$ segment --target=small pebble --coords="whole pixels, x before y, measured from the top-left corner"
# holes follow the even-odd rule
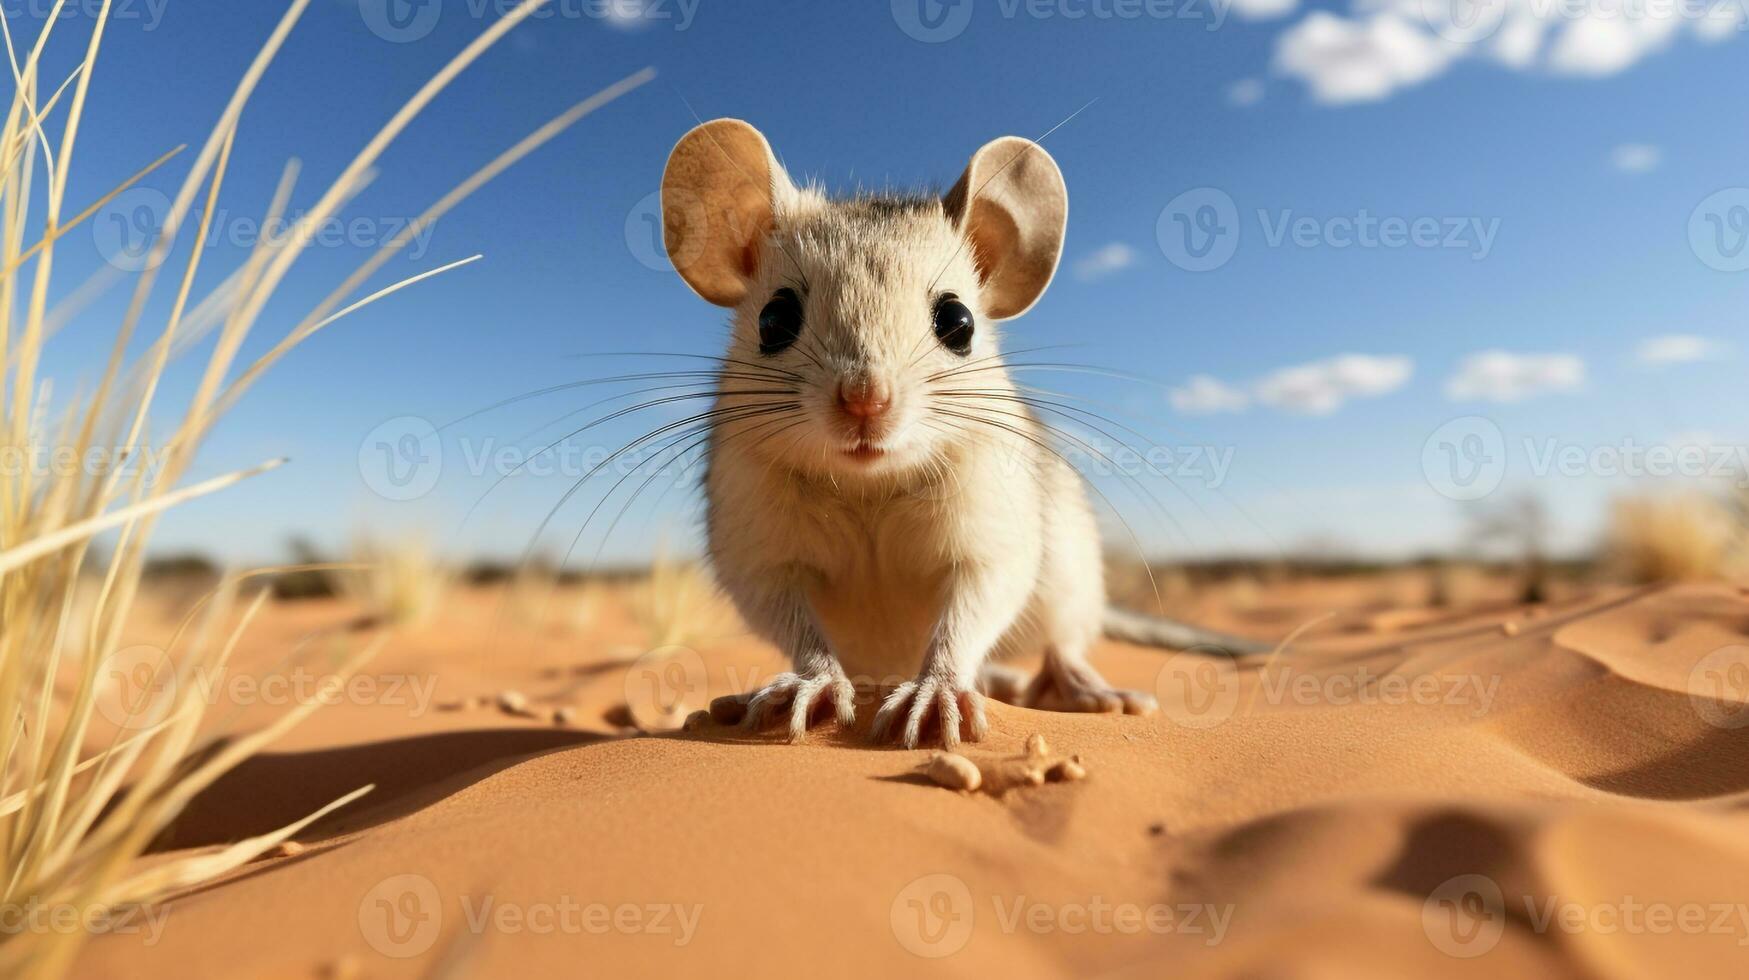
[[[576,713],[576,708],[569,706],[564,706],[554,709],[551,713],[551,719],[553,723],[558,726],[567,726],[574,720]]]
[[[1043,758],[1049,754],[1048,744],[1042,734],[1034,734],[1028,737],[1026,744],[1026,753],[1031,758]]]
[[[357,958],[350,956],[344,956],[325,965],[322,969],[320,974],[323,980],[354,980],[362,974]]]
[[[1155,822],[1149,826],[1148,831],[1152,836],[1160,836],[1165,834],[1167,830],[1166,824],[1162,822]]]
[[[693,712],[687,717],[682,726],[683,731],[688,732],[700,731],[710,726],[712,719],[711,711],[701,709]]]
[[[976,791],[982,783],[982,775],[977,766],[969,760],[955,753],[937,753],[929,763],[927,774],[932,781],[941,786],[952,789],[966,791]]]
[[[1078,781],[1086,777],[1086,770],[1074,759],[1065,759],[1057,762],[1049,767],[1045,774],[1045,778],[1052,782],[1067,782]]]
[[[1501,628],[1503,633],[1508,636],[1516,636],[1520,634],[1522,627],[1518,621],[1507,621],[1502,624]]]
[[[296,856],[305,852],[307,848],[304,844],[291,840],[286,840],[278,844],[272,853],[277,857],[287,857]]]
[[[507,690],[500,693],[497,697],[497,704],[500,710],[508,714],[517,715],[525,715],[528,710],[528,702],[526,696],[514,690]]]

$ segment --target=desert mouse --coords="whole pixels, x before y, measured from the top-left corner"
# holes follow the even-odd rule
[[[1152,696],[1111,687],[1086,659],[1103,628],[1128,640],[1175,646],[1228,640],[1168,621],[1106,611],[1098,530],[1080,476],[1058,453],[1002,364],[999,323],[1027,312],[1054,276],[1065,237],[1068,191],[1052,156],[1031,140],[1004,136],[980,147],[947,195],[829,197],[817,187],[793,184],[759,130],[737,119],[700,124],[681,139],[668,160],[661,189],[667,252],[684,280],[704,299],[731,310],[731,335],[718,383],[706,479],[709,554],[720,582],[749,625],[787,653],[794,670],[714,708],[756,728],[781,717],[794,741],[828,713],[847,726],[855,719],[857,684],[891,689],[875,711],[874,737],[912,747],[936,731],[944,745],[982,738],[997,659],[1043,650],[1044,669],[1016,698],[1021,704],[1066,710],[1150,712]]]

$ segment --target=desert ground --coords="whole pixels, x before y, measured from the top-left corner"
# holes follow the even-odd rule
[[[1177,589],[1175,613],[1284,647],[1239,663],[1107,643],[1095,661],[1115,684],[1156,692],[1163,710],[1150,717],[1048,713],[993,703],[989,738],[962,749],[983,775],[975,793],[942,788],[924,774],[932,752],[880,748],[828,722],[802,745],[684,717],[716,695],[745,690],[783,664],[718,608],[652,619],[636,584],[560,588],[531,597],[500,587],[451,588],[427,623],[397,629],[384,650],[306,723],[203,793],[154,848],[155,855],[214,847],[285,825],[368,783],[372,792],[298,833],[295,844],[111,927],[86,945],[73,971],[80,977],[864,976],[1579,977],[1743,977],[1749,952],[1749,590],[1722,584],[1561,589],[1540,605],[1518,605],[1500,582],[1438,607],[1417,604],[1424,587],[1411,573]],[[207,695],[213,735],[257,728],[312,691],[374,628],[344,599],[272,602]],[[171,599],[146,603],[129,639],[148,648],[174,629]],[[1073,756],[1086,777],[1038,782],[1035,772]]]

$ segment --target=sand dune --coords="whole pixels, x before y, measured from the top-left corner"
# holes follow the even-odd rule
[[[918,775],[930,753],[880,749],[829,727],[798,747],[723,729],[623,738],[608,721],[630,692],[624,660],[579,655],[577,640],[544,635],[484,661],[463,653],[482,634],[454,627],[401,638],[375,671],[437,670],[439,700],[510,687],[580,708],[573,728],[481,710],[415,712],[348,703],[324,712],[274,754],[254,759],[210,790],[184,817],[167,847],[200,846],[262,831],[369,781],[378,791],[303,835],[306,853],[264,861],[171,902],[156,934],[106,935],[88,945],[77,972],[92,977],[847,975],[1301,977],[1743,977],[1749,964],[1749,750],[1749,594],[1723,586],[1611,592],[1538,611],[1496,610],[1385,629],[1350,615],[1315,627],[1278,660],[1236,667],[1113,645],[1098,660],[1113,681],[1159,692],[1161,716],[1069,716],[996,706],[991,739],[966,751],[998,784],[1022,762],[1028,735],[1043,734],[1054,756],[1080,755],[1088,779],[961,795]],[[742,639],[698,647],[713,694],[777,665],[770,651]],[[621,643],[607,627],[597,650]]]

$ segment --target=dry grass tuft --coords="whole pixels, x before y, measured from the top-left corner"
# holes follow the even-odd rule
[[[352,567],[338,574],[342,592],[363,608],[368,618],[375,623],[402,626],[420,625],[428,621],[451,577],[424,539],[416,536],[387,541],[362,536],[353,544]]]
[[[1733,578],[1745,574],[1746,539],[1744,525],[1731,508],[1714,496],[1698,491],[1624,498],[1613,504],[1607,535],[1606,562],[1614,573],[1635,582],[1648,583]]]
[[[113,191],[75,212],[65,200],[77,137],[111,12],[109,0],[89,20],[64,18],[58,0],[29,49],[15,47],[11,24],[0,16],[15,91],[0,127],[0,444],[19,457],[109,461],[74,467],[0,467],[0,869],[0,908],[46,907],[56,921],[153,901],[250,861],[318,817],[369,790],[363,786],[292,826],[227,846],[138,864],[137,858],[203,787],[287,730],[323,699],[311,699],[265,729],[216,745],[196,745],[204,710],[201,675],[221,669],[268,593],[238,601],[239,576],[229,576],[199,602],[161,652],[121,646],[158,514],[272,469],[276,462],[187,484],[196,452],[215,423],[283,354],[330,324],[400,289],[474,260],[454,262],[341,305],[422,230],[486,181],[585,115],[650,79],[642,71],[576,105],[471,175],[372,256],[261,356],[240,366],[237,360],[261,312],[321,226],[367,185],[382,154],[449,82],[545,0],[527,0],[483,32],[401,108],[285,235],[265,238],[204,300],[192,296],[204,248],[190,248],[162,329],[141,351],[132,341],[185,224],[206,241],[246,104],[310,0],[293,0],[197,150],[144,258],[102,374],[88,395],[57,403],[38,367],[62,312],[49,308],[57,243],[133,184],[178,156],[173,149]],[[0,934],[0,976],[54,977],[67,970],[84,932],[28,929]],[[167,363],[204,341],[210,350],[190,399],[173,425],[148,426]],[[39,76],[52,32],[89,23],[77,69],[64,80]],[[289,166],[261,227],[276,227],[289,204],[296,167]],[[333,679],[339,682],[383,642],[381,636]]]
[[[658,548],[647,577],[633,585],[629,599],[632,615],[645,632],[647,650],[670,646],[692,646],[721,632],[725,612],[715,585],[698,562],[674,559],[663,546]]]

